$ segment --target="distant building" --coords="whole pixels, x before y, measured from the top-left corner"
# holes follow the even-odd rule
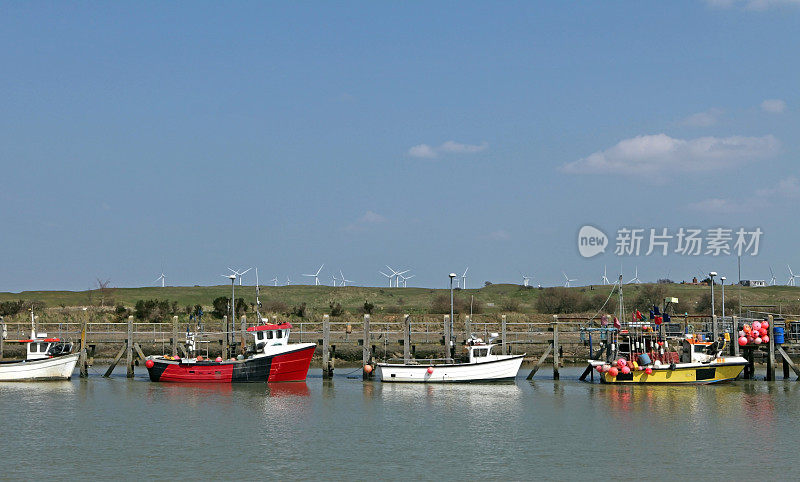
[[[766,281],[764,280],[741,280],[740,283],[742,286],[755,287],[766,287]]]

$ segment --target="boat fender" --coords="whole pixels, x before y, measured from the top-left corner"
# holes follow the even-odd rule
[[[430,365],[427,369],[427,373],[429,374],[433,374],[434,370],[432,366],[431,368]]]
[[[671,363],[669,366],[670,370],[674,370],[676,369],[676,365],[675,363]]]
[[[151,359],[147,359],[145,363],[146,368],[150,369],[151,367],[152,369],[155,364],[154,361]]]

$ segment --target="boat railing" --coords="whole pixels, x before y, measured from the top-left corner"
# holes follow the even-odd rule
[[[390,363],[421,365],[427,365],[439,363],[453,363],[454,359],[452,358],[414,358],[408,359],[400,358],[394,357],[396,358],[388,358],[385,362]]]

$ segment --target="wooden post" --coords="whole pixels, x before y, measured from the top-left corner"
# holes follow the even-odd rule
[[[246,343],[246,334],[247,324],[246,315],[242,315],[240,322],[240,353],[244,356],[246,356],[246,352],[247,348]]]
[[[788,354],[785,351],[781,345],[777,349],[784,361],[784,363],[790,367],[798,378],[797,380],[800,380],[800,368],[798,368],[790,358]]]
[[[768,315],[769,330],[768,358],[767,363],[767,370],[766,381],[775,381],[775,349],[774,336],[773,315]]]
[[[508,354],[507,333],[507,315],[501,315],[501,353],[504,355]]]
[[[471,315],[466,315],[465,318],[465,338],[468,339],[470,338],[472,330],[471,329]]]
[[[172,356],[174,357],[178,355],[178,316],[173,316],[172,321],[172,338],[171,342],[172,346]]]
[[[716,315],[712,315],[712,330],[713,342],[717,342],[719,338],[719,329]],[[713,284],[713,279],[712,282]]]
[[[228,344],[228,316],[224,314],[223,319],[223,323],[224,329],[223,327],[222,348],[222,357],[227,360],[230,356],[229,357]]]
[[[443,335],[444,343],[444,359],[448,361],[451,357],[450,346],[451,335],[450,326],[450,315],[444,315],[444,337]]]
[[[87,360],[86,339],[87,321],[88,313],[87,311],[86,316],[82,317],[81,318],[80,351],[79,358],[79,368],[80,378],[88,378],[88,364]]]
[[[333,372],[333,368],[330,359],[330,316],[326,313],[323,317],[322,360],[323,379],[328,379],[332,378]]]
[[[553,347],[552,343],[548,345],[546,350],[540,358],[535,366],[526,378],[527,380],[531,380],[542,365],[546,359]]]
[[[126,350],[126,346],[124,344],[118,352],[107,370],[103,376],[107,378],[111,375],[114,369],[122,357]]]
[[[134,378],[133,353],[133,316],[129,316],[127,323],[127,330],[126,353],[126,365],[127,369],[126,376],[128,378]]]
[[[362,379],[365,380],[369,379],[372,372],[368,373],[363,368],[370,364],[371,359],[370,344],[371,340],[370,331],[370,314],[364,314],[363,323],[363,337],[364,337],[362,349],[362,374],[363,374]]]
[[[738,316],[732,316],[732,329],[733,333],[731,335],[731,343],[734,356],[739,356],[740,353],[738,341]]]
[[[404,332],[403,339],[403,349],[404,363],[409,363],[410,359],[410,341],[411,337],[410,314],[404,314],[403,328]]]
[[[560,348],[559,343],[558,315],[553,315],[554,320],[553,323],[553,341],[552,339],[553,347],[553,377],[556,381],[560,378],[559,369],[559,352]]]

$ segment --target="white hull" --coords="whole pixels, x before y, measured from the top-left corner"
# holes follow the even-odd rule
[[[497,360],[474,363],[452,364],[420,365],[393,364],[381,363],[377,364],[378,372],[382,382],[408,382],[431,383],[460,382],[509,380],[515,378],[523,360],[524,355],[497,356]],[[429,368],[433,368],[432,373],[428,373]]]
[[[0,364],[0,381],[34,381],[57,380],[66,380],[70,379],[77,363],[79,354],[72,354],[39,360]]]

